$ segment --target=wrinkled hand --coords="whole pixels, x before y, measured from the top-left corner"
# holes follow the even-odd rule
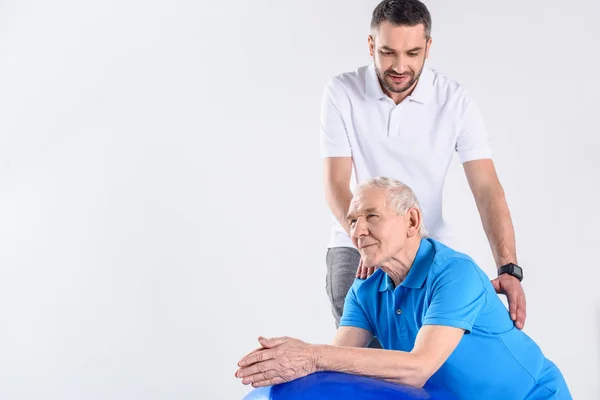
[[[262,347],[253,351],[242,358],[238,363],[240,369],[234,374],[238,378],[242,378],[242,383],[246,385],[251,384],[255,387],[274,385],[294,380],[316,372],[316,356],[313,346],[297,339],[286,337],[273,338],[267,339],[259,336],[259,342]]]
[[[491,281],[497,293],[506,295],[508,300],[510,317],[515,322],[515,326],[519,329],[523,329],[526,317],[526,301],[524,292],[520,281],[516,278],[507,274],[503,274]]]
[[[361,279],[366,279],[374,273],[377,268],[378,267],[370,267],[368,268],[364,266],[363,265],[362,258],[359,262],[359,265],[356,274],[356,278]]]

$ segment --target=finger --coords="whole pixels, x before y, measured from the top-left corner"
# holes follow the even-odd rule
[[[368,277],[367,273],[368,269],[363,266],[361,269],[361,279],[366,279]]]
[[[375,267],[370,267],[369,269],[368,267],[367,273],[367,277],[369,277],[374,273],[375,269]]]
[[[245,355],[244,357],[246,357],[257,352],[266,349],[263,347],[259,347],[261,348],[257,348]],[[241,369],[240,367],[236,372],[235,375],[237,377],[239,377],[238,374]],[[238,367],[240,363],[241,362],[238,362]]]
[[[359,266],[358,270],[357,268],[356,278],[361,278],[363,274],[363,267],[361,266]]]
[[[491,281],[491,282],[493,286],[496,293],[500,294],[501,292],[499,280],[498,278],[495,279]]]
[[[256,363],[244,368],[241,368],[237,371],[235,376],[239,378],[243,378],[262,373],[271,370],[276,370],[277,364],[274,360],[270,360],[265,362]]]
[[[523,292],[522,291],[519,297],[519,304],[517,310],[517,321],[516,325],[518,329],[523,329],[525,323],[526,317],[526,301],[525,296]]]
[[[247,357],[253,354],[259,352],[257,351],[265,350],[265,348],[261,346],[262,347],[259,347],[246,354],[242,359],[245,357]],[[239,361],[238,364],[239,366]],[[240,360],[241,362],[241,359]]]
[[[265,348],[261,346],[262,347],[259,347],[253,350],[246,355],[250,355],[262,350],[265,350]]]
[[[517,318],[518,299],[515,292],[518,289],[512,285],[511,288],[507,293],[507,298],[508,298],[510,317],[514,322]]]
[[[259,387],[275,385],[287,382],[286,380],[280,377],[276,377],[270,379],[259,381],[252,383],[253,388],[254,387]]]
[[[270,369],[263,372],[259,372],[251,375],[245,376],[242,380],[242,384],[247,384],[260,381],[272,379],[277,377],[281,377],[281,373],[277,370],[273,369]]]
[[[282,343],[286,342],[291,339],[288,337],[279,337],[269,338],[259,337],[259,343],[264,347],[268,349],[271,348],[275,347],[282,344]]]
[[[242,367],[246,367],[258,362],[266,361],[273,358],[273,350],[263,350],[252,354],[245,356],[238,362],[238,366]]]
[[[361,274],[360,278],[362,279],[366,279],[367,277],[367,269],[364,264],[362,258],[361,258],[359,263],[361,270]]]

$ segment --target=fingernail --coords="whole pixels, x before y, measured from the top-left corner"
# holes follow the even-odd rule
[[[242,360],[239,362],[239,366],[244,366],[246,362],[243,360]]]

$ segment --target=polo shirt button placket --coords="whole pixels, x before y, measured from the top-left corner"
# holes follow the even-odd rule
[[[400,105],[398,105],[393,108],[390,114],[390,121],[388,129],[388,136],[391,137],[397,137],[399,134],[399,123]]]

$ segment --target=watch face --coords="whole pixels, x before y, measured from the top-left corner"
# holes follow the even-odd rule
[[[518,266],[513,264],[513,269],[514,273],[520,276],[521,278],[522,276],[522,268]]]

